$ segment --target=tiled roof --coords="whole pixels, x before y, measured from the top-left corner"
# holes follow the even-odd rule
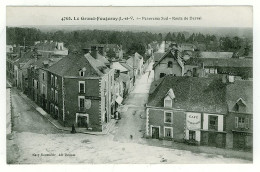
[[[248,80],[238,80],[233,83],[228,85],[227,86],[227,102],[229,111],[234,111],[234,107],[238,100],[241,99],[245,102],[246,106],[246,112],[252,114],[253,114],[253,82]]]
[[[176,76],[168,75],[163,78],[157,81],[152,83],[151,90],[149,94],[148,102],[148,106],[164,107],[163,106],[165,96],[170,89],[172,89],[176,97],[172,107],[179,109],[184,109],[188,111],[194,111],[214,113],[227,113],[227,107],[225,103],[225,89],[225,85],[223,84],[221,79],[204,78],[190,77],[178,77]]]
[[[102,76],[106,71],[108,69],[104,63],[99,60],[93,58],[89,53],[84,55],[82,54],[77,54],[73,53],[75,54],[70,54],[59,61],[50,67],[48,70],[51,72],[61,76],[79,76],[79,70],[80,70],[85,67],[86,69],[85,73],[85,77],[95,77]]]

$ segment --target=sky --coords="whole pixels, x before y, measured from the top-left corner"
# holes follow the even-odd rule
[[[253,27],[253,10],[251,6],[214,6],[208,7],[204,6],[190,7],[31,7],[27,6],[23,7],[18,7],[10,6],[6,8],[6,22],[7,26],[39,25],[137,25],[158,26],[162,25],[187,26],[214,27]],[[107,17],[114,20],[99,20],[105,17]],[[82,18],[91,18],[95,20],[82,20]],[[71,20],[61,20],[65,18],[69,16]],[[147,20],[147,18],[153,18],[156,20]],[[124,18],[124,19],[119,21],[119,17]],[[124,20],[127,16],[129,20]]]

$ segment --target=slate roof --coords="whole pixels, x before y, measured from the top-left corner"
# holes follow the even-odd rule
[[[160,61],[157,61],[153,66],[153,70],[165,57],[169,54],[173,55],[172,56],[178,63],[181,67],[184,67],[184,65],[180,57],[177,57],[173,54],[175,53],[170,50],[166,52],[159,60]]]
[[[253,60],[251,59],[243,59],[231,58],[227,59],[207,58],[191,58],[185,62],[187,63],[185,64],[197,65],[203,63],[204,63],[204,66],[213,67],[253,67]]]
[[[63,58],[48,58],[44,56],[40,57],[39,56],[38,60],[35,61],[35,59],[33,63],[31,63],[31,65],[36,66],[38,68],[43,68],[44,66],[44,64],[48,64],[48,68],[49,67],[56,63]]]
[[[233,52],[208,52],[204,51],[200,53],[200,58],[232,58],[233,54]]]
[[[103,75],[108,69],[105,64],[101,61],[97,59],[94,59],[89,53],[84,55],[83,54],[79,54],[73,53],[63,58],[59,61],[50,67],[48,70],[51,72],[61,76],[79,76],[79,70],[80,70],[85,67],[86,69],[85,73],[85,77],[98,77]]]
[[[159,52],[155,52],[154,54],[153,52],[154,58],[155,63],[156,62],[160,60],[166,53],[166,52],[163,53]]]
[[[148,102],[148,106],[163,107],[164,100],[165,96],[170,89],[172,89],[176,97],[172,107],[179,109],[184,109],[188,111],[193,111],[213,113],[220,113],[225,114],[227,111],[227,106],[225,102],[225,85],[223,84],[221,79],[204,78],[190,77],[182,77],[167,75],[166,76],[157,81],[152,83],[151,89],[149,95]]]
[[[233,83],[228,85],[227,86],[227,102],[229,111],[233,112],[235,110],[233,109],[238,100],[241,99],[245,102],[246,106],[246,113],[253,114],[253,81],[245,80],[238,80]]]

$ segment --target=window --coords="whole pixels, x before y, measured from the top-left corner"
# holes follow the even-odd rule
[[[164,127],[164,137],[171,138],[173,137],[173,131],[172,127]]]
[[[79,81],[79,93],[85,93],[85,81]]]
[[[81,76],[83,77],[85,74],[86,73],[82,70],[81,69],[79,73],[80,75]]]
[[[164,123],[172,123],[172,112],[165,112],[164,115]]]
[[[245,129],[243,128],[248,129],[249,127],[249,118],[239,117],[235,117],[235,128],[240,128]]]
[[[164,107],[170,107],[171,109],[172,105],[172,100],[166,100],[165,98],[164,103]]]
[[[210,72],[208,72],[214,74],[215,73],[215,69],[214,68],[210,68]]]
[[[164,73],[160,73],[160,78],[164,77],[166,74]]]
[[[59,91],[55,90],[55,102],[58,102],[58,92]]]
[[[174,62],[170,61],[168,63],[168,68],[172,68],[173,67],[173,63]]]
[[[51,85],[55,84],[54,83],[53,79],[53,75],[51,75]]]
[[[55,75],[55,81],[54,86],[57,87],[57,77]]]
[[[45,73],[42,73],[42,80],[45,80]]]
[[[195,140],[195,131],[189,130],[189,140]]]
[[[78,98],[78,102],[79,110],[82,111],[85,109],[85,97],[83,96],[79,96]]]
[[[51,88],[51,97],[53,101],[54,99],[54,90],[55,89]]]
[[[209,129],[212,130],[218,130],[218,116],[210,115],[209,116]]]

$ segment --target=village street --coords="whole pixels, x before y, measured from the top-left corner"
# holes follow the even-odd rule
[[[59,133],[62,131],[60,131],[53,126],[48,120],[39,114],[34,107],[33,107],[25,100],[18,94],[18,90],[15,88],[13,88],[11,97],[12,101],[13,111],[13,117],[14,121],[13,130],[16,132],[30,132],[44,134],[55,133]]]
[[[153,64],[154,63],[150,63],[145,73],[136,80],[136,82],[134,90],[129,94],[127,98],[123,103],[121,115],[121,120],[119,120],[118,124],[115,131],[114,132],[115,137],[114,138],[115,141],[126,142],[132,142],[143,143],[146,141],[143,137],[145,133],[145,120],[146,122],[145,116],[146,118],[145,109],[145,105],[147,102],[148,95],[150,86],[153,80],[153,76],[154,76],[152,68]],[[132,135],[131,139],[130,135]]]

